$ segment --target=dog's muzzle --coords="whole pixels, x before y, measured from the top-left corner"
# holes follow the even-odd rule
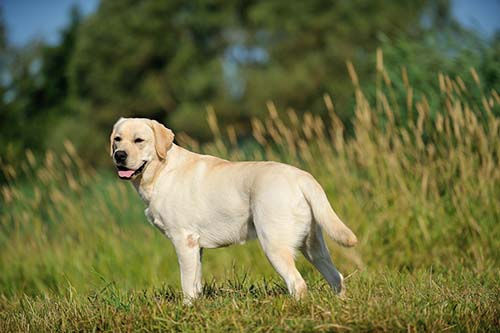
[[[137,169],[136,170],[130,169],[124,166],[118,165],[116,166],[118,171],[118,176],[122,179],[128,180],[138,175],[142,172],[146,165],[147,161],[144,161],[142,165]]]

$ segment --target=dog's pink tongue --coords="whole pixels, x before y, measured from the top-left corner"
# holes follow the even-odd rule
[[[118,175],[123,178],[129,178],[133,175],[135,171],[133,170],[118,170]]]

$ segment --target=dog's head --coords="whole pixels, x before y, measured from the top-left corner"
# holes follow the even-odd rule
[[[115,124],[110,139],[110,152],[118,171],[118,174],[121,179],[133,179],[139,176],[147,167],[151,162],[164,160],[173,142],[174,136],[173,132],[158,122],[154,120],[138,118],[120,118]]]

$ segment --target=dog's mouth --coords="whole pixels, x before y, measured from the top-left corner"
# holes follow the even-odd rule
[[[128,180],[135,176],[139,175],[143,170],[144,169],[147,162],[148,161],[144,161],[142,165],[137,169],[136,170],[130,169],[124,166],[118,165],[116,166],[118,171],[118,176],[122,179]]]

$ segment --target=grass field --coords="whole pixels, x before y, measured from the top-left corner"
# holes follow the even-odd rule
[[[143,330],[232,332],[237,331],[497,331],[500,326],[500,162],[500,120],[497,116],[500,104],[498,92],[486,92],[476,104],[464,103],[467,90],[482,87],[462,87],[459,78],[441,77],[442,108],[431,111],[425,98],[417,98],[408,84],[405,106],[396,103],[390,81],[383,81],[374,100],[368,100],[357,86],[354,70],[350,67],[355,85],[356,103],[353,135],[347,137],[329,96],[323,96],[329,117],[320,118],[310,114],[299,116],[291,110],[279,110],[270,102],[267,106],[270,115],[264,120],[255,119],[252,123],[254,142],[241,145],[234,128],[219,129],[213,109],[208,110],[209,122],[215,137],[212,143],[201,146],[184,135],[177,135],[178,142],[195,150],[235,160],[275,160],[289,163],[310,171],[324,187],[335,210],[359,237],[359,246],[346,250],[329,242],[334,261],[346,278],[347,293],[342,299],[332,293],[316,271],[301,257],[297,263],[311,291],[305,300],[298,302],[288,296],[284,285],[265,258],[257,243],[207,251],[204,260],[204,296],[191,307],[182,306],[177,260],[170,242],[147,222],[143,214],[144,206],[130,185],[120,180],[109,170],[94,170],[82,160],[69,141],[65,143],[66,153],[36,157],[28,150],[23,167],[1,166],[7,181],[1,188],[0,229],[0,331],[128,331]]]

